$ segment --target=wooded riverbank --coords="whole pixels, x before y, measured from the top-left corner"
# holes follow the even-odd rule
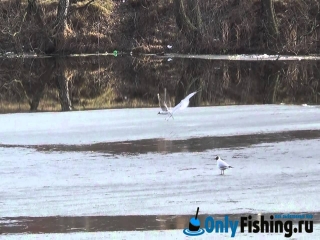
[[[0,52],[30,52],[52,54],[111,52],[116,49],[120,51],[146,53],[161,53],[165,52],[209,54],[259,53],[301,54],[319,53],[320,15],[320,3],[315,0],[285,0],[281,1],[271,0],[178,0],[127,0],[123,1],[101,0],[9,0],[0,2]]]

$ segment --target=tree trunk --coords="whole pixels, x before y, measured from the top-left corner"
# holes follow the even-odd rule
[[[56,27],[58,27],[58,32],[63,33],[65,30],[67,26],[67,17],[69,10],[69,0],[59,0],[57,15],[56,22]]]
[[[199,44],[201,43],[202,33],[201,31],[202,27],[201,13],[200,11],[199,4],[198,0],[187,0],[186,3],[187,1],[186,7],[183,0],[174,0],[174,9],[176,20],[177,25],[180,30],[186,37],[191,47],[191,51],[198,51],[195,49],[199,49]]]
[[[37,111],[40,101],[43,95],[44,90],[47,83],[48,82],[52,79],[52,76],[55,64],[50,64],[53,61],[47,60],[45,66],[47,65],[46,70],[37,80],[36,84],[34,85],[34,89],[32,86],[32,97],[30,102],[29,103],[30,107],[30,111]]]
[[[28,101],[30,107],[30,111],[37,111],[40,101],[43,96],[44,91],[46,86],[49,81],[50,83],[52,78],[54,67],[55,69],[55,64],[54,59],[39,59],[35,59],[31,61],[25,60],[19,65],[15,67],[20,70],[17,76],[14,76],[14,78],[20,79],[22,88],[25,95]]]
[[[34,22],[38,25],[39,31],[43,34],[39,36],[36,37],[41,37],[42,42],[41,44],[37,43],[37,47],[41,46],[41,51],[43,51],[46,53],[50,53],[54,51],[54,44],[51,37],[50,36],[47,31],[49,31],[48,30],[43,21],[43,18],[44,14],[41,7],[38,6],[38,1],[36,0],[28,0],[27,13],[26,18],[29,22],[30,21],[34,18]],[[20,0],[15,0],[18,1]]]
[[[266,84],[265,91],[264,104],[275,104],[277,100],[277,95],[280,82],[280,72],[278,71],[277,73],[268,75],[267,78],[268,79],[265,79]]]
[[[62,111],[68,111],[72,110],[72,104],[70,99],[70,95],[69,88],[68,79],[66,75],[66,70],[64,66],[63,61],[61,64],[61,60],[57,59],[57,71],[58,73],[56,77],[57,85],[59,92],[59,97]]]
[[[59,95],[61,107],[62,112],[63,111],[70,111],[72,110],[72,106],[69,93],[69,89],[68,82],[67,80],[63,74],[59,74],[57,77],[59,91]]]
[[[264,23],[266,30],[267,35],[268,33],[267,40],[275,40],[278,36],[279,34],[278,23],[274,8],[273,0],[261,0],[262,6],[263,15]]]
[[[37,0],[28,0],[27,13],[27,18],[29,21],[32,15],[35,19],[37,24],[42,28],[44,27],[44,24],[42,18],[43,14],[42,9],[38,7],[38,5]]]

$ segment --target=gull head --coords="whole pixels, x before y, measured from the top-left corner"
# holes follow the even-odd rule
[[[157,113],[160,114],[160,111]]]
[[[215,160],[219,160],[220,158],[221,157],[217,156],[216,155]]]

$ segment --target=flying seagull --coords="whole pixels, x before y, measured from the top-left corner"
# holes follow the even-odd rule
[[[216,156],[215,160],[217,161],[217,167],[221,170],[221,174],[219,175],[224,175],[224,170],[228,169],[229,168],[234,168],[220,158],[219,156]]]
[[[190,98],[195,95],[198,91],[196,91],[190,94],[182,100],[181,101],[178,105],[175,106],[172,110],[167,108],[167,110],[170,116],[166,119],[168,120],[171,116],[174,120],[173,115],[173,113],[179,110],[182,110],[188,107]]]

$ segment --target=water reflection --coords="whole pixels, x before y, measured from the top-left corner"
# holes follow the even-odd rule
[[[109,231],[124,231],[147,230],[158,230],[181,229],[187,228],[190,218],[195,216],[189,215],[155,215],[141,216],[138,215],[134,216],[62,216],[40,217],[14,217],[0,218],[0,228],[2,233],[58,233],[79,232],[84,231],[88,232]],[[245,217],[252,216],[252,221],[256,220],[260,221],[261,213],[257,214],[249,213],[245,213],[241,214],[231,214],[227,216],[230,221],[240,220],[240,217]],[[210,214],[214,219],[224,221],[226,215],[216,214]],[[313,214],[313,221],[315,224],[320,222],[320,216],[317,212]],[[201,223],[201,227],[204,227],[204,224],[207,214],[200,214],[199,219]],[[271,215],[275,216],[275,214],[284,214],[282,213],[267,213],[263,215],[265,220],[269,220]],[[289,219],[296,223],[300,220],[298,219]],[[300,215],[305,213],[294,213]]]
[[[276,143],[284,141],[288,141],[314,139],[320,138],[320,130],[299,130],[297,131],[292,131],[272,133],[253,134],[245,135],[228,136],[208,137],[200,137],[181,140],[149,139],[136,140],[121,142],[107,142],[79,145],[65,145],[61,144],[53,145],[12,145],[0,144],[0,147],[17,147],[34,148],[40,151],[56,151],[79,152],[85,151],[86,152],[95,152],[111,154],[122,154],[126,155],[129,154],[162,153],[193,152],[202,152],[207,150],[223,148],[232,148],[247,147],[254,144],[267,143]]]
[[[165,59],[152,57],[133,58],[129,57],[120,57],[92,56],[90,57],[75,57],[30,59],[2,59],[0,63],[0,112],[32,111],[44,111],[77,110],[120,107],[137,107],[158,106],[156,94],[166,88],[174,103],[179,101],[188,93],[198,89],[202,89],[201,93],[192,98],[190,104],[191,106],[236,104],[264,104],[281,102],[299,104],[305,103],[318,105],[320,93],[319,81],[320,77],[320,63],[316,61],[233,61],[194,59],[175,59],[169,62]]]

